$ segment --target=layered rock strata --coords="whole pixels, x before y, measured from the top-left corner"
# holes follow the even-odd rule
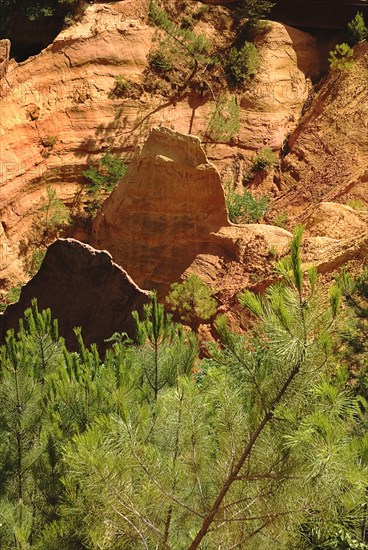
[[[145,288],[155,288],[160,292],[166,289],[170,283],[176,281],[194,259],[197,254],[206,250],[211,234],[228,224],[224,196],[219,174],[214,165],[208,161],[197,137],[180,134],[166,128],[153,129],[142,149],[138,151],[121,183],[105,202],[101,211],[95,220],[93,228],[93,245],[97,248],[108,249],[117,263],[124,266],[138,284]]]
[[[76,209],[85,183],[82,172],[109,148],[128,159],[138,143],[143,143],[152,127],[163,124],[183,133],[191,133],[203,138],[208,157],[216,162],[224,176],[240,180],[243,169],[256,150],[266,146],[280,149],[286,137],[297,125],[303,105],[311,88],[310,80],[318,71],[318,53],[314,39],[309,34],[272,22],[268,33],[258,39],[261,62],[259,73],[253,80],[247,90],[239,91],[236,98],[240,111],[240,126],[230,143],[214,143],[205,136],[216,105],[211,94],[190,93],[177,103],[160,94],[160,86],[151,93],[143,90],[148,52],[155,46],[152,40],[155,30],[147,24],[147,0],[125,0],[116,2],[88,4],[83,17],[61,32],[50,46],[37,55],[19,64],[11,60],[5,77],[1,80],[0,183],[0,220],[6,227],[6,237],[10,252],[0,262],[0,277],[8,287],[27,277],[20,258],[34,218],[37,213],[47,183],[57,189],[58,197],[70,207]],[[131,91],[124,98],[113,94],[116,78],[120,76],[129,81]],[[208,16],[197,31],[207,34],[216,44],[219,34]]]

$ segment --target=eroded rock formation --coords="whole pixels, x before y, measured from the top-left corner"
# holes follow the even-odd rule
[[[368,227],[368,210],[356,210],[349,206],[336,203],[322,202],[314,209],[306,224],[307,233],[311,236],[315,236],[328,237],[336,239],[343,239],[356,237],[367,231]],[[357,207],[363,207],[362,203],[357,202]]]
[[[209,92],[205,97],[193,92],[179,102],[170,102],[156,90],[152,93],[144,92],[142,87],[154,30],[147,23],[147,2],[143,0],[125,0],[112,3],[95,3],[88,5],[82,18],[61,32],[50,46],[37,55],[20,64],[10,61],[6,77],[2,82],[0,150],[1,154],[0,195],[0,221],[5,223],[8,243],[12,251],[0,265],[0,277],[8,287],[27,277],[18,258],[24,254],[24,244],[48,183],[57,189],[58,197],[74,209],[78,203],[83,182],[82,172],[108,148],[126,157],[130,155],[138,143],[143,143],[152,127],[165,125],[179,131],[204,137],[215,105]],[[230,144],[207,141],[204,145],[208,158],[215,161],[220,171],[240,180],[245,161],[258,149],[267,145],[280,148],[285,138],[297,125],[303,105],[311,87],[310,80],[318,71],[318,57],[315,42],[311,35],[272,22],[269,32],[257,41],[261,56],[261,67],[249,90],[239,94],[240,130]],[[131,95],[120,98],[111,93],[118,75],[131,81]],[[215,41],[221,38],[209,19],[200,24],[200,29]],[[54,146],[44,146],[54,137]]]
[[[149,302],[149,294],[138,287],[124,270],[113,262],[110,254],[105,251],[98,251],[73,239],[61,239],[56,241],[49,247],[41,268],[37,274],[22,290],[19,302],[9,306],[4,314],[0,316],[0,341],[4,340],[5,332],[10,328],[17,328],[19,319],[34,297],[38,300],[39,309],[51,308],[52,314],[59,322],[59,332],[65,338],[68,349],[76,349],[77,342],[72,328],[81,326],[85,344],[96,343],[101,351],[106,347],[105,339],[110,337],[115,331],[126,332],[130,335],[134,336],[134,327],[131,312],[135,310],[141,311],[145,303]]]
[[[288,210],[294,218],[304,220],[311,214],[310,207],[314,208],[319,202],[338,202],[345,203],[351,200],[358,200],[367,206],[368,200],[368,67],[368,43],[361,43],[356,48],[354,66],[348,71],[338,71],[330,75],[314,99],[309,109],[298,128],[293,132],[289,140],[290,153],[284,158],[282,165],[283,186],[282,193],[275,203],[276,210]]]
[[[163,127],[152,130],[148,139],[131,163],[127,173],[118,187],[107,200],[94,223],[93,232],[93,245],[98,248],[108,249],[116,262],[124,267],[138,284],[145,288],[155,288],[159,291],[166,290],[169,284],[177,280],[198,254],[206,249],[211,233],[228,224],[224,196],[219,175],[214,165],[209,163],[197,137],[183,135]]]

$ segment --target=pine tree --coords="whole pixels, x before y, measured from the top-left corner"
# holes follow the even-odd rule
[[[197,275],[191,274],[181,283],[172,283],[170,292],[167,297],[166,301],[174,311],[178,311],[182,320],[193,324],[197,324],[203,320],[207,320],[215,314],[217,303],[213,296],[212,290]]]
[[[40,492],[38,484],[38,469],[46,450],[44,431],[46,427],[43,397],[46,377],[54,366],[61,352],[62,343],[58,341],[57,324],[52,322],[50,311],[39,312],[35,300],[26,314],[17,337],[12,330],[8,332],[5,345],[0,350],[0,396],[1,402],[0,429],[2,445],[2,455],[0,467],[1,485],[1,498],[0,513],[3,517],[0,533],[0,540],[4,547],[8,544],[18,548],[27,548],[28,542],[45,520],[39,510],[44,509],[46,495]]]
[[[144,379],[153,393],[153,400],[157,402],[158,392],[166,386],[172,386],[179,374],[187,374],[191,372],[197,352],[197,344],[195,336],[189,332],[184,334],[182,326],[173,322],[171,315],[165,314],[164,306],[158,303],[155,292],[152,297],[152,303],[144,306],[143,317],[141,321],[137,312],[133,312],[136,328],[136,338],[142,362]],[[148,393],[146,398],[150,399]]]

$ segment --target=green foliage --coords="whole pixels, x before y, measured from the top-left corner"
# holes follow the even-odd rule
[[[58,199],[56,189],[49,185],[46,185],[46,195],[43,195],[40,202],[39,211],[42,215],[33,223],[33,229],[40,234],[40,238],[41,242],[44,242],[55,236],[61,228],[70,222],[70,217],[68,208]]]
[[[41,144],[43,148],[41,151],[41,155],[45,158],[48,158],[52,153],[52,151],[54,147],[58,141],[58,137],[53,135],[47,135],[43,137],[42,137],[40,141]]]
[[[276,2],[271,2],[268,0],[240,0],[237,10],[240,17],[246,18],[252,22],[267,18],[267,16]]]
[[[274,219],[273,222],[274,225],[285,229],[287,225],[289,220],[288,215],[286,212],[281,212],[277,214]]]
[[[253,160],[253,166],[252,168],[253,172],[262,171],[269,171],[275,166],[277,159],[276,155],[271,148],[265,147],[259,151]]]
[[[173,62],[172,55],[164,50],[163,46],[160,46],[157,50],[153,51],[148,54],[148,63],[151,69],[156,73],[160,75],[167,73],[173,69]]]
[[[253,76],[256,74],[259,67],[260,61],[257,48],[251,42],[247,42],[239,49],[235,48],[231,48],[225,62],[225,71],[230,85],[234,87],[240,86],[248,81]]]
[[[243,184],[245,185],[255,177],[258,172],[268,172],[272,170],[275,166],[277,162],[277,157],[271,148],[265,147],[258,152],[254,157],[252,167],[243,171]]]
[[[126,173],[126,166],[123,160],[116,156],[111,154],[109,150],[102,155],[97,167],[91,165],[83,174],[90,183],[89,186],[89,192],[94,194],[102,191],[111,192],[117,184]]]
[[[173,283],[169,294],[166,299],[167,302],[174,311],[178,311],[181,319],[190,323],[195,323],[202,320],[207,320],[215,314],[217,307],[217,302],[213,297],[213,293],[209,286],[205,284],[201,278],[191,273],[182,283]]]
[[[124,97],[129,92],[131,85],[129,81],[125,79],[122,75],[118,75],[115,79],[114,86],[112,92],[115,96],[120,97]]]
[[[255,197],[249,192],[244,190],[242,194],[237,193],[234,189],[228,188],[225,198],[228,212],[229,220],[234,223],[255,223],[264,215],[267,209],[268,201],[267,197],[264,195],[259,198]]]
[[[83,174],[89,182],[88,193],[91,197],[91,201],[87,204],[86,209],[89,214],[93,216],[101,206],[103,200],[108,192],[110,193],[126,173],[126,166],[123,160],[116,156],[111,154],[108,149],[101,157],[97,166],[90,166]]]
[[[343,334],[343,340],[346,347],[345,358],[349,365],[351,376],[356,379],[355,382],[365,396],[368,397],[368,378],[367,374],[368,364],[368,332],[367,328],[368,310],[368,265],[366,265],[361,275],[354,279],[344,267],[337,279],[337,283],[346,301],[346,303],[351,313],[352,319],[350,323]]]
[[[364,210],[365,210],[365,206],[362,201],[355,199],[356,200],[351,200],[346,203],[349,207],[357,211]]]
[[[352,69],[355,63],[353,58],[354,52],[352,48],[346,43],[336,45],[335,49],[330,52],[329,59],[330,69],[333,70],[347,71]]]
[[[235,137],[240,127],[240,110],[235,97],[223,95],[216,103],[216,105],[211,115],[207,131],[208,136],[213,140],[227,142]]]
[[[357,12],[353,20],[349,22],[347,30],[347,41],[350,46],[352,46],[367,39],[368,35],[368,29],[365,23],[364,17],[362,12]]]
[[[143,317],[141,321],[137,312],[133,312],[133,316],[136,326],[136,339],[141,355],[143,374],[148,385],[144,391],[147,399],[151,400],[151,393],[156,402],[160,391],[167,386],[172,387],[180,374],[189,374],[193,366],[197,349],[197,343],[190,333],[184,335],[181,325],[173,323],[170,315],[165,314],[163,305],[158,303],[156,294],[153,294],[152,303],[144,307]]]
[[[246,336],[231,331],[224,315],[215,321],[220,341],[208,343],[205,360],[198,357],[197,339],[166,315],[155,294],[141,316],[134,314],[137,331],[135,341],[116,333],[103,360],[95,345],[87,349],[77,328],[78,352],[67,351],[49,310],[40,313],[34,300],[16,334],[10,330],[0,351],[0,548],[47,550],[173,548],[193,550],[201,548],[356,549],[366,549],[368,462],[367,412],[366,385],[352,384],[350,374],[342,365],[348,355],[339,336],[346,308],[340,306],[340,293],[345,295],[353,319],[365,328],[368,295],[367,272],[355,281],[345,270],[328,294],[319,287],[317,269],[303,270],[301,255],[302,228],[297,228],[291,241],[290,255],[275,264],[279,279],[262,297],[245,290],[238,299],[257,319],[253,333]],[[361,362],[362,381],[366,376],[368,364]]]
[[[1,16],[0,29],[3,36],[8,36],[9,31],[14,23],[14,21],[20,21],[23,17],[32,22],[39,22],[39,24],[48,24],[49,18],[55,18],[61,21],[70,14],[75,12],[79,3],[78,0],[0,0],[0,10]]]
[[[161,9],[153,0],[149,1],[149,21],[151,25],[157,27],[158,31],[157,37],[159,40],[159,46],[154,51],[149,53],[148,58],[149,65],[157,74],[164,74],[176,67],[180,68],[181,72],[186,69],[192,71],[189,77],[191,81],[198,70],[199,66],[205,66],[213,61],[210,56],[211,44],[205,35],[195,33],[191,29],[191,24],[180,27],[174,24],[169,18],[165,10]]]
[[[15,286],[9,289],[4,295],[0,302],[0,312],[4,312],[9,304],[17,302],[19,300],[21,291],[23,284],[24,283],[20,283]]]
[[[30,262],[29,261],[28,272],[29,276],[32,277],[38,272],[40,268],[46,253],[46,249],[41,247],[39,247],[34,250],[33,250]]]

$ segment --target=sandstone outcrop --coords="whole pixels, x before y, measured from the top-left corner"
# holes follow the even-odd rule
[[[336,203],[322,202],[314,209],[306,224],[307,234],[311,236],[329,237],[337,239],[355,238],[368,230],[368,210],[355,210],[349,206]]]
[[[142,149],[138,151],[121,183],[105,202],[101,211],[95,220],[93,228],[93,245],[98,248],[108,249],[116,262],[125,268],[139,285],[145,288],[154,288],[161,292],[167,289],[169,284],[177,280],[198,254],[206,249],[211,233],[228,224],[224,196],[219,175],[214,165],[209,163],[197,137],[180,134],[166,128],[153,129]]]
[[[267,146],[276,149],[281,149],[285,139],[296,126],[300,118],[303,106],[308,97],[312,87],[311,79],[316,77],[319,72],[319,56],[315,39],[310,35],[297,29],[273,22],[268,32],[257,39],[256,44],[260,51],[261,57],[261,66],[250,88],[240,96],[241,118],[241,126],[238,138],[242,145],[246,148],[257,150]]]
[[[77,343],[73,330],[77,326],[81,326],[85,344],[97,343],[100,350],[104,350],[106,346],[105,339],[110,337],[115,331],[134,335],[134,324],[131,314],[133,310],[141,311],[145,303],[149,302],[149,294],[138,287],[124,270],[113,262],[110,254],[105,251],[98,251],[73,239],[61,239],[54,242],[48,249],[46,256],[38,273],[22,290],[19,302],[8,306],[6,312],[0,316],[0,341],[4,340],[6,331],[10,328],[16,328],[25,308],[29,307],[32,298],[36,296],[40,309],[51,308],[52,316],[59,320],[59,333],[65,338],[68,349],[76,349]]]
[[[147,23],[147,2],[143,0],[124,0],[116,2],[88,4],[83,17],[61,32],[50,46],[37,55],[20,64],[10,61],[6,77],[2,82],[0,150],[1,154],[0,197],[0,219],[6,226],[7,241],[16,260],[25,253],[22,244],[29,233],[46,184],[51,184],[57,189],[58,195],[70,208],[76,208],[84,181],[82,172],[108,148],[128,158],[138,144],[144,142],[152,126],[165,125],[179,131],[204,137],[215,105],[210,96],[191,93],[180,102],[171,103],[157,91],[151,94],[141,90],[154,30]],[[318,57],[315,42],[310,35],[272,22],[269,32],[257,42],[261,55],[261,67],[248,92],[240,93],[238,99],[241,127],[231,144],[206,142],[204,146],[209,160],[215,160],[221,172],[240,180],[244,165],[256,150],[266,145],[277,148],[281,146],[287,134],[295,128],[310,87],[310,79],[318,70]],[[0,277],[8,287],[27,277],[19,261],[16,273],[13,259],[0,264]],[[120,98],[112,95],[115,79],[120,75],[132,83],[133,96]],[[219,36],[209,19],[200,29],[216,40]],[[50,137],[57,139],[52,147],[44,147]]]

